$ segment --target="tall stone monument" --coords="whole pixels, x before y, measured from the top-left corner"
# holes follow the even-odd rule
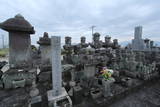
[[[53,86],[52,90],[48,91],[48,95],[49,107],[58,107],[63,105],[64,107],[68,106],[66,107],[72,107],[72,102],[65,89],[65,88],[62,87],[62,75],[61,60],[61,41],[60,37],[54,36],[52,36],[51,39],[51,50],[52,54],[51,52],[52,58],[52,88]],[[64,100],[66,101],[67,99],[67,102],[63,102]]]
[[[2,23],[0,23],[0,28],[8,32],[9,32],[9,64],[15,66],[20,65],[18,64],[24,63],[24,62],[29,64],[30,63],[29,61],[31,60],[31,56],[30,52],[31,48],[31,43],[30,34],[34,34],[35,33],[34,28],[26,19],[25,21],[25,18],[19,14],[17,15],[13,18],[11,18],[7,20]]]
[[[132,41],[132,49],[135,50],[139,50],[137,51],[144,50],[145,46],[144,44],[144,40],[142,38],[142,26],[137,26],[136,28],[135,26],[134,39]]]
[[[52,84],[53,92],[53,96],[57,96],[61,94],[62,82],[62,74],[61,59],[61,46],[60,37],[52,37],[51,39],[52,47],[51,45],[52,51],[51,49],[52,55]]]

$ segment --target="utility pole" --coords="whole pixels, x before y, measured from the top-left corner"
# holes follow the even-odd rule
[[[0,35],[3,37],[1,37],[2,41],[2,47],[4,50],[4,35]]]
[[[92,35],[93,37],[94,29],[95,27],[97,27],[93,25],[92,27],[91,25]]]

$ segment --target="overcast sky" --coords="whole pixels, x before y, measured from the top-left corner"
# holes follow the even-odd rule
[[[91,36],[91,30],[89,26],[96,25],[95,32],[99,32],[101,35],[101,39],[104,40],[104,35],[110,35],[113,39],[118,38],[120,42],[125,41],[131,40],[133,37],[134,27],[139,25],[143,25],[143,38],[149,38],[153,40],[160,41],[160,0],[0,0],[0,22],[2,22],[9,18],[13,17],[19,13],[22,15],[34,26],[36,33],[35,35],[32,35],[32,43],[35,44],[39,37],[43,35],[43,32],[48,32],[50,36],[55,35],[62,36],[62,42],[64,42],[64,36],[71,36],[74,43],[79,41],[81,36],[86,36],[87,41],[91,42],[92,37]],[[1,34],[7,35],[7,33],[1,30],[0,31]]]

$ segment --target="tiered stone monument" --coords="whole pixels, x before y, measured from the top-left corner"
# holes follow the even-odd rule
[[[72,102],[65,89],[65,88],[62,87],[62,76],[61,59],[61,42],[60,37],[54,36],[52,36],[51,39],[51,43],[52,65],[52,88],[53,86],[52,90],[48,91],[48,95],[49,107],[57,107],[62,106],[67,107],[65,106],[69,107],[72,107]]]
[[[2,23],[0,23],[0,28],[8,32],[9,32],[9,64],[15,66],[20,65],[22,63],[27,63],[29,64],[31,59],[31,55],[30,53],[31,47],[31,43],[30,34],[34,34],[35,33],[34,28],[26,19],[25,21],[25,18],[19,14],[17,15],[13,18],[11,18],[7,20]]]
[[[39,41],[37,42],[40,46],[41,58],[42,64],[51,64],[51,39],[49,37],[47,32],[44,32],[44,36],[39,38]]]

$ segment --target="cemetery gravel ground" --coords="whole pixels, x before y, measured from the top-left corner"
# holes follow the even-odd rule
[[[109,106],[110,107],[160,107],[160,80],[158,80],[157,83],[155,83],[149,86],[145,87],[144,87],[140,90],[136,92],[131,94],[124,98],[116,102]]]
[[[144,86],[140,89],[130,94],[125,97],[124,97],[119,100],[119,99],[113,102],[112,104],[108,105],[104,104],[106,105],[101,105],[93,103],[93,101],[88,101],[75,106],[76,107],[160,107],[160,81],[159,79],[155,82],[148,83],[146,86]]]

